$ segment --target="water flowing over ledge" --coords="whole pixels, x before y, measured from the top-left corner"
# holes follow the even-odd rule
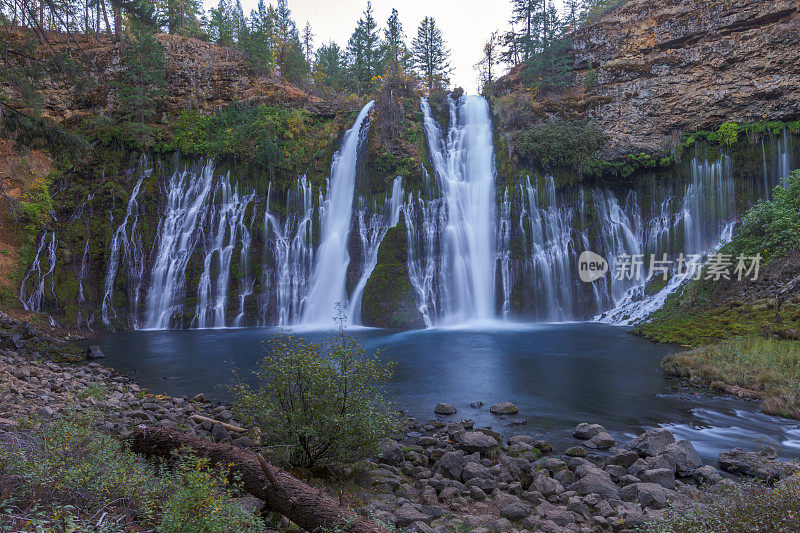
[[[540,321],[558,322],[593,319],[614,324],[631,324],[643,319],[682,285],[679,275],[653,291],[642,280],[617,279],[613,274],[617,256],[709,253],[729,238],[736,222],[750,204],[769,195],[789,171],[800,166],[797,139],[785,133],[764,137],[756,147],[762,158],[744,172],[725,154],[711,156],[701,144],[670,173],[645,175],[629,186],[563,185],[554,176],[499,177],[495,170],[491,118],[486,101],[478,96],[449,99],[449,126],[446,132],[436,121],[426,100],[420,102],[432,176],[424,190],[406,189],[400,176],[388,182],[385,192],[361,191],[357,179],[371,116],[371,103],[363,107],[333,160],[327,187],[316,188],[303,176],[283,191],[265,183],[262,195],[217,169],[211,161],[161,168],[143,158],[130,171],[132,192],[113,232],[104,269],[100,320],[105,328],[161,329],[278,326],[331,329],[338,308],[349,326],[361,325],[364,290],[379,265],[378,252],[391,227],[401,231],[402,255],[419,324],[438,328],[490,327]],[[45,313],[59,306],[53,278],[60,237],[52,231],[40,235],[34,260],[23,281],[19,296],[24,308]],[[608,258],[611,273],[591,284],[578,280],[576,258],[586,249]],[[81,292],[91,261],[87,232],[83,256],[75,260]],[[78,311],[89,326],[94,310],[79,302]],[[143,204],[143,197],[156,191],[161,205]],[[91,196],[76,211],[91,210]]]

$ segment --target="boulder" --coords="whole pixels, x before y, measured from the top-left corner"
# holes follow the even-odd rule
[[[674,434],[663,428],[652,428],[634,439],[629,443],[628,447],[643,457],[658,455],[666,450],[667,446],[675,442]]]
[[[611,456],[608,464],[614,465],[618,465],[623,467],[627,469],[639,459],[638,453],[633,451],[620,451]]]
[[[700,483],[711,485],[721,481],[722,477],[715,467],[707,464],[696,469],[692,475],[694,480]]]
[[[563,486],[555,480],[546,475],[540,474],[534,479],[529,488],[530,491],[535,491],[540,493],[546,497],[555,494],[563,492]]]
[[[587,473],[579,479],[567,487],[568,490],[573,491],[582,496],[594,493],[600,495],[604,499],[620,499],[618,487],[614,484],[609,475],[605,472],[596,469]]]
[[[520,502],[512,502],[501,507],[500,512],[501,517],[503,517],[513,521],[517,521],[522,519],[529,515],[531,511],[531,507]]]
[[[98,345],[90,345],[86,350],[86,359],[98,359],[106,357]]]
[[[442,415],[452,415],[457,412],[456,408],[452,404],[444,403],[438,403],[434,410],[435,414]]]
[[[599,424],[590,424],[585,422],[577,425],[574,429],[572,433],[575,438],[583,440],[588,440],[601,432],[605,432],[605,428]]]
[[[495,404],[490,407],[490,412],[497,415],[509,415],[518,413],[519,409],[511,402],[506,401]]]
[[[461,451],[454,451],[450,452],[446,452],[435,464],[433,469],[434,473],[439,473],[448,478],[453,479],[460,479],[461,473],[464,467],[468,463],[467,459]]]
[[[586,446],[590,448],[603,450],[611,448],[615,443],[615,439],[611,435],[604,431],[603,432],[597,433],[586,442]]]
[[[409,503],[404,504],[394,512],[395,524],[399,527],[406,527],[415,522],[429,523],[433,518],[423,513]]]
[[[702,461],[698,453],[690,441],[686,440],[682,440],[669,444],[659,456],[665,459],[671,466],[678,476],[687,477],[692,475],[698,468],[702,466]]]
[[[586,450],[580,446],[569,447],[565,452],[565,455],[572,457],[586,457]]]
[[[641,478],[643,482],[657,483],[667,489],[673,490],[675,486],[675,475],[673,469],[663,468],[647,470],[642,474]]]
[[[494,438],[480,431],[465,431],[459,436],[459,447],[468,453],[480,452],[482,455],[487,453],[498,446],[498,441]]]
[[[491,477],[491,475],[488,468],[476,462],[468,462],[463,468],[460,476],[462,481],[466,482],[474,478],[485,479]]]
[[[793,468],[779,461],[777,451],[771,447],[766,447],[756,452],[746,452],[736,447],[728,452],[721,452],[717,458],[721,469],[730,473],[755,477],[764,481],[771,483],[794,472]]]
[[[396,441],[392,441],[384,447],[378,458],[379,462],[395,466],[404,461],[404,453]]]
[[[642,483],[633,483],[619,490],[619,495],[622,500],[632,502],[637,502],[644,507],[655,509],[661,509],[665,507],[667,503],[667,490],[661,485],[654,483]]]

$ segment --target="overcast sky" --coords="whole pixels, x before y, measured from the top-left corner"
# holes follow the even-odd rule
[[[452,52],[451,63],[453,70],[451,78],[454,86],[460,85],[470,93],[475,93],[478,83],[474,66],[481,58],[481,47],[493,30],[506,30],[511,13],[510,0],[372,0],[375,19],[382,31],[393,7],[397,8],[409,45],[421,20],[427,15],[435,18]],[[367,0],[287,0],[298,28],[302,30],[307,20],[311,24],[316,47],[331,40],[344,47],[353,31],[356,24],[367,4]],[[246,17],[256,5],[258,0],[241,0]],[[217,5],[218,0],[204,0],[206,10]],[[564,0],[555,0],[560,8]]]

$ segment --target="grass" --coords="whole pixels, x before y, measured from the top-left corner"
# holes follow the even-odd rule
[[[97,413],[81,414],[75,412],[53,422],[27,421],[25,431],[0,435],[0,531],[131,531],[156,530],[162,532],[220,532],[261,531],[264,523],[232,499],[239,494],[234,478],[227,469],[209,465],[207,461],[183,454],[168,462],[152,463],[131,452],[124,443],[95,428],[100,419]]]
[[[744,336],[671,355],[662,362],[662,369],[668,374],[682,378],[687,378],[694,384],[710,386],[714,388],[731,391],[731,387],[738,387],[756,392],[753,396],[762,398],[762,409],[765,413],[800,419],[800,343],[796,341],[767,339],[756,336]]]
[[[786,533],[800,531],[800,475],[794,475],[779,482],[773,487],[757,482],[726,484],[709,504],[697,504],[688,508],[667,509],[662,520],[647,523],[643,529],[655,533],[736,533],[743,532]]]

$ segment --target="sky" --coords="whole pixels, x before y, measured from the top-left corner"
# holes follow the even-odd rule
[[[483,44],[494,30],[506,31],[511,13],[511,0],[373,0],[372,5],[375,19],[382,31],[393,7],[397,8],[409,45],[421,20],[427,15],[435,18],[451,51],[451,82],[453,86],[461,86],[469,93],[477,93],[478,81],[474,65],[481,60]],[[300,30],[309,22],[315,35],[314,44],[317,47],[332,40],[344,48],[367,4],[367,0],[287,0],[294,20]],[[258,0],[241,0],[246,17],[254,7]],[[219,0],[204,0],[206,11],[217,4]],[[560,8],[564,0],[555,0]]]

